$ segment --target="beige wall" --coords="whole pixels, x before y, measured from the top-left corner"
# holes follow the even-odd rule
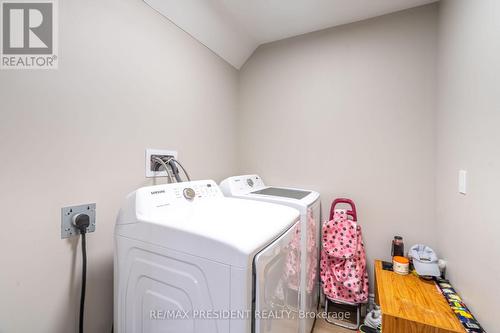
[[[468,304],[489,332],[499,332],[500,326],[496,318],[500,293],[500,270],[497,260],[500,253],[500,216],[498,209],[500,179],[497,173],[500,169],[500,19],[500,2],[496,0],[486,0],[474,1],[454,0],[441,3],[439,22],[439,73],[437,125],[437,219],[440,253],[448,262],[450,278]],[[458,172],[461,168],[468,171],[468,192],[465,196],[458,193]]]
[[[67,205],[91,202],[97,202],[97,232],[88,235],[89,260],[86,332],[109,332],[112,318],[112,231],[117,211],[126,193],[148,183],[144,177],[144,148],[177,148],[181,160],[195,178],[212,178],[219,180],[235,171],[235,109],[237,94],[237,71],[140,1],[128,0],[60,0],[60,69],[53,71],[0,71],[0,184],[1,220],[0,245],[0,333],[61,333],[76,332],[79,296],[81,258],[76,238],[70,241],[60,239],[60,208]]]
[[[267,183],[311,188],[321,192],[324,213],[328,211],[331,200],[337,197],[348,196],[356,201],[370,263],[375,258],[390,259],[390,241],[395,234],[403,235],[407,247],[420,241],[435,247],[434,141],[435,69],[437,33],[437,6],[432,5],[302,36],[270,44],[259,48],[242,70],[240,81],[239,138],[239,169],[241,173],[259,173]]]
[[[96,201],[98,209],[97,232],[88,236],[89,264],[86,326],[89,332],[108,332],[112,314],[112,230],[116,213],[126,193],[149,182],[144,179],[144,148],[176,148],[193,177],[219,180],[234,173],[260,173],[268,183],[313,188],[322,193],[325,214],[333,197],[350,196],[357,202],[370,260],[389,257],[390,240],[395,233],[404,236],[407,247],[420,241],[435,247],[449,262],[449,271],[453,282],[488,329],[492,329],[500,272],[494,256],[500,252],[498,238],[500,222],[495,213],[495,189],[500,184],[493,172],[498,169],[500,140],[496,127],[500,120],[500,101],[498,23],[499,4],[494,0],[468,1],[446,1],[440,6],[439,23],[436,4],[289,39],[260,47],[240,73],[139,1],[97,0],[82,2],[71,0],[60,2],[60,69],[55,71],[0,71],[0,172],[2,219],[0,238],[0,332],[66,333],[76,331],[79,293],[80,255],[77,240],[59,240],[61,206]],[[469,170],[469,195],[457,194],[457,170]]]

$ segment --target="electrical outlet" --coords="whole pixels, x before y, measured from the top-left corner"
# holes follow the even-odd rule
[[[177,151],[170,150],[152,149],[146,149],[145,156],[145,174],[146,178],[163,177],[168,177],[167,173],[162,167],[159,171],[155,171],[154,166],[154,162],[152,161],[152,157],[172,157],[177,160]]]
[[[96,227],[96,203],[87,204],[74,206],[63,207],[61,210],[61,239],[69,238],[76,235],[80,235],[80,230],[74,226],[73,221],[73,217],[79,214],[85,214],[89,215],[90,219],[90,223],[87,229],[87,233],[94,232]]]

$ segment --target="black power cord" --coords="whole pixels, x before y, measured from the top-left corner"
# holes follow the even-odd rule
[[[82,276],[81,295],[80,302],[79,325],[79,333],[84,333],[84,313],[85,305],[86,283],[87,260],[86,245],[86,235],[87,229],[90,224],[90,219],[89,215],[85,214],[78,214],[73,217],[73,223],[75,227],[79,229],[81,236],[82,260]]]

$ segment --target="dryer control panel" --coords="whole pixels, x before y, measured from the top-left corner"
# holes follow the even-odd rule
[[[136,209],[146,214],[146,212],[149,214],[157,208],[163,208],[199,202],[223,197],[223,195],[217,184],[212,180],[204,180],[200,181],[195,181],[160,185],[141,188],[135,192],[135,199],[137,204]]]
[[[229,196],[241,195],[250,193],[265,188],[266,186],[258,175],[245,175],[241,176],[236,176],[225,179],[220,185],[221,189],[223,193]]]
[[[210,201],[225,199],[218,185],[212,180],[201,180],[195,181],[167,184],[153,186],[143,187],[131,193],[127,196],[126,201],[119,213],[118,224],[124,224],[147,220],[154,221],[165,221],[174,219],[187,212],[192,212],[185,207],[195,205],[211,205]]]
[[[222,193],[216,183],[212,181],[197,181],[193,182],[179,183],[172,189],[176,199],[184,199],[190,201],[198,199],[202,199],[218,197],[223,197]]]

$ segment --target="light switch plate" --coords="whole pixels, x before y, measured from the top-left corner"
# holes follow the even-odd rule
[[[458,189],[460,194],[464,194],[464,196],[467,192],[467,171],[465,170],[459,170],[459,178],[458,176],[459,189]]]
[[[89,215],[90,221],[89,227],[87,227],[87,233],[94,232],[96,228],[96,203],[92,203],[88,204],[73,206],[63,207],[61,210],[61,239],[69,238],[70,237],[80,235],[80,230],[73,225],[73,218],[75,215],[83,213]]]

